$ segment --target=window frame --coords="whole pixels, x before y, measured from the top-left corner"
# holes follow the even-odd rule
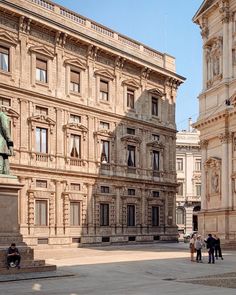
[[[48,83],[48,60],[42,57],[40,57],[36,56],[35,73],[35,79],[36,83],[43,84],[47,85]],[[46,69],[41,68],[36,64],[39,62],[44,63],[46,65]],[[44,71],[45,73],[45,80],[41,79],[42,76],[41,75]],[[37,79],[37,73],[41,74],[40,75],[39,79]]]
[[[79,70],[72,67],[70,67],[70,86],[69,88],[71,93],[77,94],[81,94],[81,71],[79,71]],[[77,74],[78,74],[79,78],[79,83],[77,82],[73,82],[72,79],[72,73]],[[78,86],[78,90],[74,90],[74,85],[77,85]],[[73,90],[71,86],[73,85]]]
[[[0,42],[0,71],[4,73],[10,73],[11,71],[11,49],[9,46],[5,45],[2,45]],[[4,54],[5,55],[7,55],[7,70],[3,69],[2,64]],[[5,53],[4,52],[5,49],[7,52],[7,54]]]
[[[132,87],[127,87],[126,94],[126,104],[127,108],[133,110],[135,107],[134,108],[135,104],[135,89],[130,88]]]
[[[35,212],[34,225],[37,226],[43,227],[48,226],[48,200],[42,199],[36,199],[35,202]],[[42,206],[42,204],[46,204],[45,209],[46,207],[45,214],[44,218],[42,218],[42,210],[41,205],[39,209],[40,210],[38,213],[37,208],[37,204],[40,204],[40,202]],[[43,219],[45,218],[45,223],[44,225],[42,219]]]
[[[48,139],[48,128],[36,126],[35,136],[36,140],[35,139],[36,147],[36,153],[48,154],[49,147],[48,144],[49,146]],[[45,130],[46,132],[46,152],[41,151],[43,150],[42,145],[42,130]],[[39,139],[40,143],[39,150],[38,149],[37,131],[38,130],[40,130],[40,141]]]
[[[81,201],[70,201],[70,226],[76,227],[81,226]],[[76,205],[74,204],[78,205],[78,215],[76,218],[74,214],[74,209],[75,209],[74,207],[72,212],[72,207]],[[78,222],[77,224],[75,221],[76,219]]]
[[[136,206],[133,204],[127,204],[127,227],[135,227],[136,225]],[[133,212],[130,211],[131,207],[133,211]],[[130,217],[130,212],[132,213]]]
[[[152,215],[152,221],[151,219],[152,223],[153,228],[154,226],[156,227],[160,226],[160,206],[152,206],[152,212],[151,217]],[[154,212],[155,211],[157,208],[157,212],[155,212],[156,213],[158,214],[155,216],[153,215],[155,215]]]
[[[151,112],[152,116],[158,117],[159,115],[159,98],[155,97],[156,96],[151,96]],[[154,104],[156,107],[157,108],[154,108]],[[154,103],[155,100],[155,105]]]
[[[109,226],[110,224],[110,208],[109,203],[100,203],[100,226],[105,227],[105,226]]]
[[[109,84],[109,80],[108,80],[104,78],[100,78],[99,81],[99,100],[103,102],[107,102],[106,103],[110,101],[109,96],[110,89]],[[105,91],[101,90],[102,86],[101,88],[102,83],[103,83],[107,85],[107,91]],[[103,98],[103,94],[106,94],[106,99]]]
[[[136,147],[137,146],[128,144],[127,147],[127,166],[132,168],[136,168]],[[129,154],[129,152],[134,152],[134,157],[133,160],[131,154]],[[132,161],[133,163],[133,165],[128,165],[132,162],[129,161]]]

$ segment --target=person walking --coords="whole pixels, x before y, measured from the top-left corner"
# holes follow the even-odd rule
[[[201,237],[202,236],[198,235],[196,240],[195,243],[195,248],[197,253],[196,258],[196,262],[199,263],[199,262],[202,263],[202,251],[203,243],[201,239]]]
[[[220,242],[220,238],[216,235],[214,235],[215,243],[215,258],[218,259],[218,257],[222,259],[220,260],[223,260],[222,252]]]
[[[208,251],[208,255],[209,259],[208,262],[209,264],[212,263],[214,264],[215,262],[214,254],[215,246],[215,240],[212,236],[212,234],[208,234],[208,236],[207,240],[205,240]]]
[[[196,237],[194,233],[191,237],[189,245],[190,251],[190,257],[192,262],[196,261],[194,259],[195,247],[195,243]]]

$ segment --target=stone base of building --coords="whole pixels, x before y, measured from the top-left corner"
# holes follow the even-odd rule
[[[163,241],[170,242],[178,242],[178,236],[176,227],[171,227],[166,230],[166,233],[157,233],[153,232],[148,234],[135,234],[135,233],[115,235],[106,235],[108,234],[100,235],[83,235],[65,237],[67,236],[48,237],[38,237],[32,236],[24,237],[24,240],[27,244],[36,249],[43,248],[55,248],[74,247],[93,246],[110,245],[142,243],[148,243],[165,242]]]
[[[7,250],[11,243],[16,243],[17,247],[19,250],[21,257],[21,272],[26,272],[47,271],[56,270],[56,266],[46,265],[44,260],[34,260],[34,250],[26,245],[27,244],[23,241],[23,237],[20,233],[20,229],[18,221],[18,193],[22,186],[19,182],[17,177],[6,175],[8,176],[1,175],[0,178],[0,274],[12,274],[17,269],[11,270],[13,269],[6,270],[7,262]]]
[[[203,212],[205,211],[200,211],[198,215],[199,233],[201,233],[205,238],[209,233],[213,234],[217,234],[221,240],[221,244],[224,246],[230,245],[231,244],[236,246],[236,230],[235,226],[236,220],[236,211],[230,210],[211,210],[213,211]]]

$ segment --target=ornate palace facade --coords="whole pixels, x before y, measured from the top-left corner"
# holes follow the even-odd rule
[[[177,133],[176,146],[176,159],[177,181],[179,185],[178,190],[176,197],[176,222],[178,226],[180,236],[181,238],[183,234],[190,233],[198,230],[198,219],[197,215],[200,210],[201,200],[201,152],[199,142],[199,134],[196,130],[191,127],[191,119],[189,119],[189,123],[188,130],[184,130]]]
[[[24,240],[31,246],[42,244],[57,245],[90,244],[143,241],[174,240],[178,237],[175,219],[175,200],[176,186],[175,153],[176,130],[175,121],[175,102],[177,88],[185,79],[175,73],[175,59],[167,54],[163,54],[47,0],[3,0],[0,4],[0,101],[6,108],[11,120],[12,135],[15,146],[15,156],[11,158],[11,166],[12,174],[17,175],[24,186],[19,195],[19,223]]]
[[[236,117],[235,113],[236,95],[236,4],[236,0],[206,0],[202,4],[195,16],[193,20],[200,26],[203,40],[203,89],[199,97],[200,114],[195,126],[200,132],[203,168],[202,173],[202,194],[201,211],[199,215],[200,230],[204,235],[210,232],[218,234],[225,244],[234,243],[236,239],[236,161]]]

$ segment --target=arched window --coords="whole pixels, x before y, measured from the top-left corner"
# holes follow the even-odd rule
[[[184,224],[184,209],[182,208],[177,208],[176,216],[177,224]]]

